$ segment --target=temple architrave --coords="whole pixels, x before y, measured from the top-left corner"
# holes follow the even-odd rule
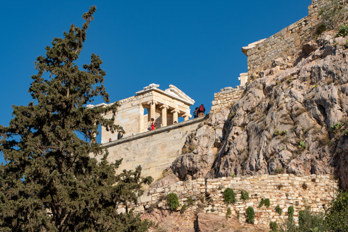
[[[169,89],[163,90],[159,89],[157,84],[151,84],[140,91],[136,92],[136,95],[119,101],[120,106],[118,108],[115,117],[115,124],[122,126],[125,132],[124,137],[126,137],[148,131],[152,117],[155,121],[155,125],[156,129],[177,123],[179,122],[179,117],[182,117],[186,121],[191,117],[190,110],[190,106],[196,102],[188,96],[174,85],[169,85]],[[102,126],[101,139],[101,143],[108,143],[106,142],[117,140],[117,133],[112,133],[103,127]],[[107,119],[113,117],[111,112],[104,115]],[[107,104],[103,103],[93,107],[103,106]]]

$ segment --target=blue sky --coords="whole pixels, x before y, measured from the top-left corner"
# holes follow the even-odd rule
[[[97,11],[88,31],[86,42],[78,64],[89,63],[90,54],[94,53],[100,56],[104,63],[102,67],[106,72],[105,85],[113,102],[133,95],[151,82],[159,84],[161,89],[168,88],[169,83],[175,85],[196,101],[195,105],[204,104],[210,108],[214,93],[225,87],[238,85],[239,73],[247,71],[247,58],[241,51],[242,46],[270,36],[307,15],[311,0],[294,0],[290,1],[276,0],[257,1],[207,0],[80,0],[41,1],[37,0],[19,0],[17,1],[2,1],[2,12],[0,16],[0,65],[1,69],[0,102],[1,106],[0,123],[6,127],[11,119],[12,105],[26,105],[31,99],[28,91],[31,81],[30,75],[36,74],[33,61],[40,55],[44,55],[44,48],[51,44],[53,37],[62,37],[63,31],[68,31],[71,24],[81,26],[83,22],[81,15],[88,10],[91,5],[96,5]]]

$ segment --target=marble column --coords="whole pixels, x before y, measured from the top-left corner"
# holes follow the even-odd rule
[[[162,127],[168,126],[167,125],[167,112],[168,106],[164,105],[162,105],[161,108],[162,110],[161,115],[161,119]]]
[[[150,117],[150,121],[152,117],[155,121],[156,119],[156,101],[152,101],[148,104],[150,105],[150,111],[149,113]]]
[[[172,111],[173,115],[173,125],[175,122],[178,123],[178,113],[179,111],[175,109]]]

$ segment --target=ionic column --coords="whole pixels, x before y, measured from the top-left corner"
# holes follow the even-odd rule
[[[173,113],[173,123],[176,123],[174,122],[178,123],[178,113],[179,111],[175,109],[171,112]]]
[[[164,105],[162,105],[161,108],[162,110],[161,115],[162,127],[167,126],[167,112],[168,106]]]
[[[189,119],[189,117],[186,113],[184,116],[184,121],[190,120]]]
[[[156,101],[151,101],[150,103],[149,101],[150,109],[149,116],[150,114],[150,121],[152,117],[155,121],[156,120],[155,116],[156,110]]]

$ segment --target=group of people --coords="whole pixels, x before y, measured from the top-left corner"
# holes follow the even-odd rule
[[[193,113],[193,117],[195,118],[199,117],[203,117],[205,113],[205,108],[203,104],[202,104],[198,107],[196,107]]]

